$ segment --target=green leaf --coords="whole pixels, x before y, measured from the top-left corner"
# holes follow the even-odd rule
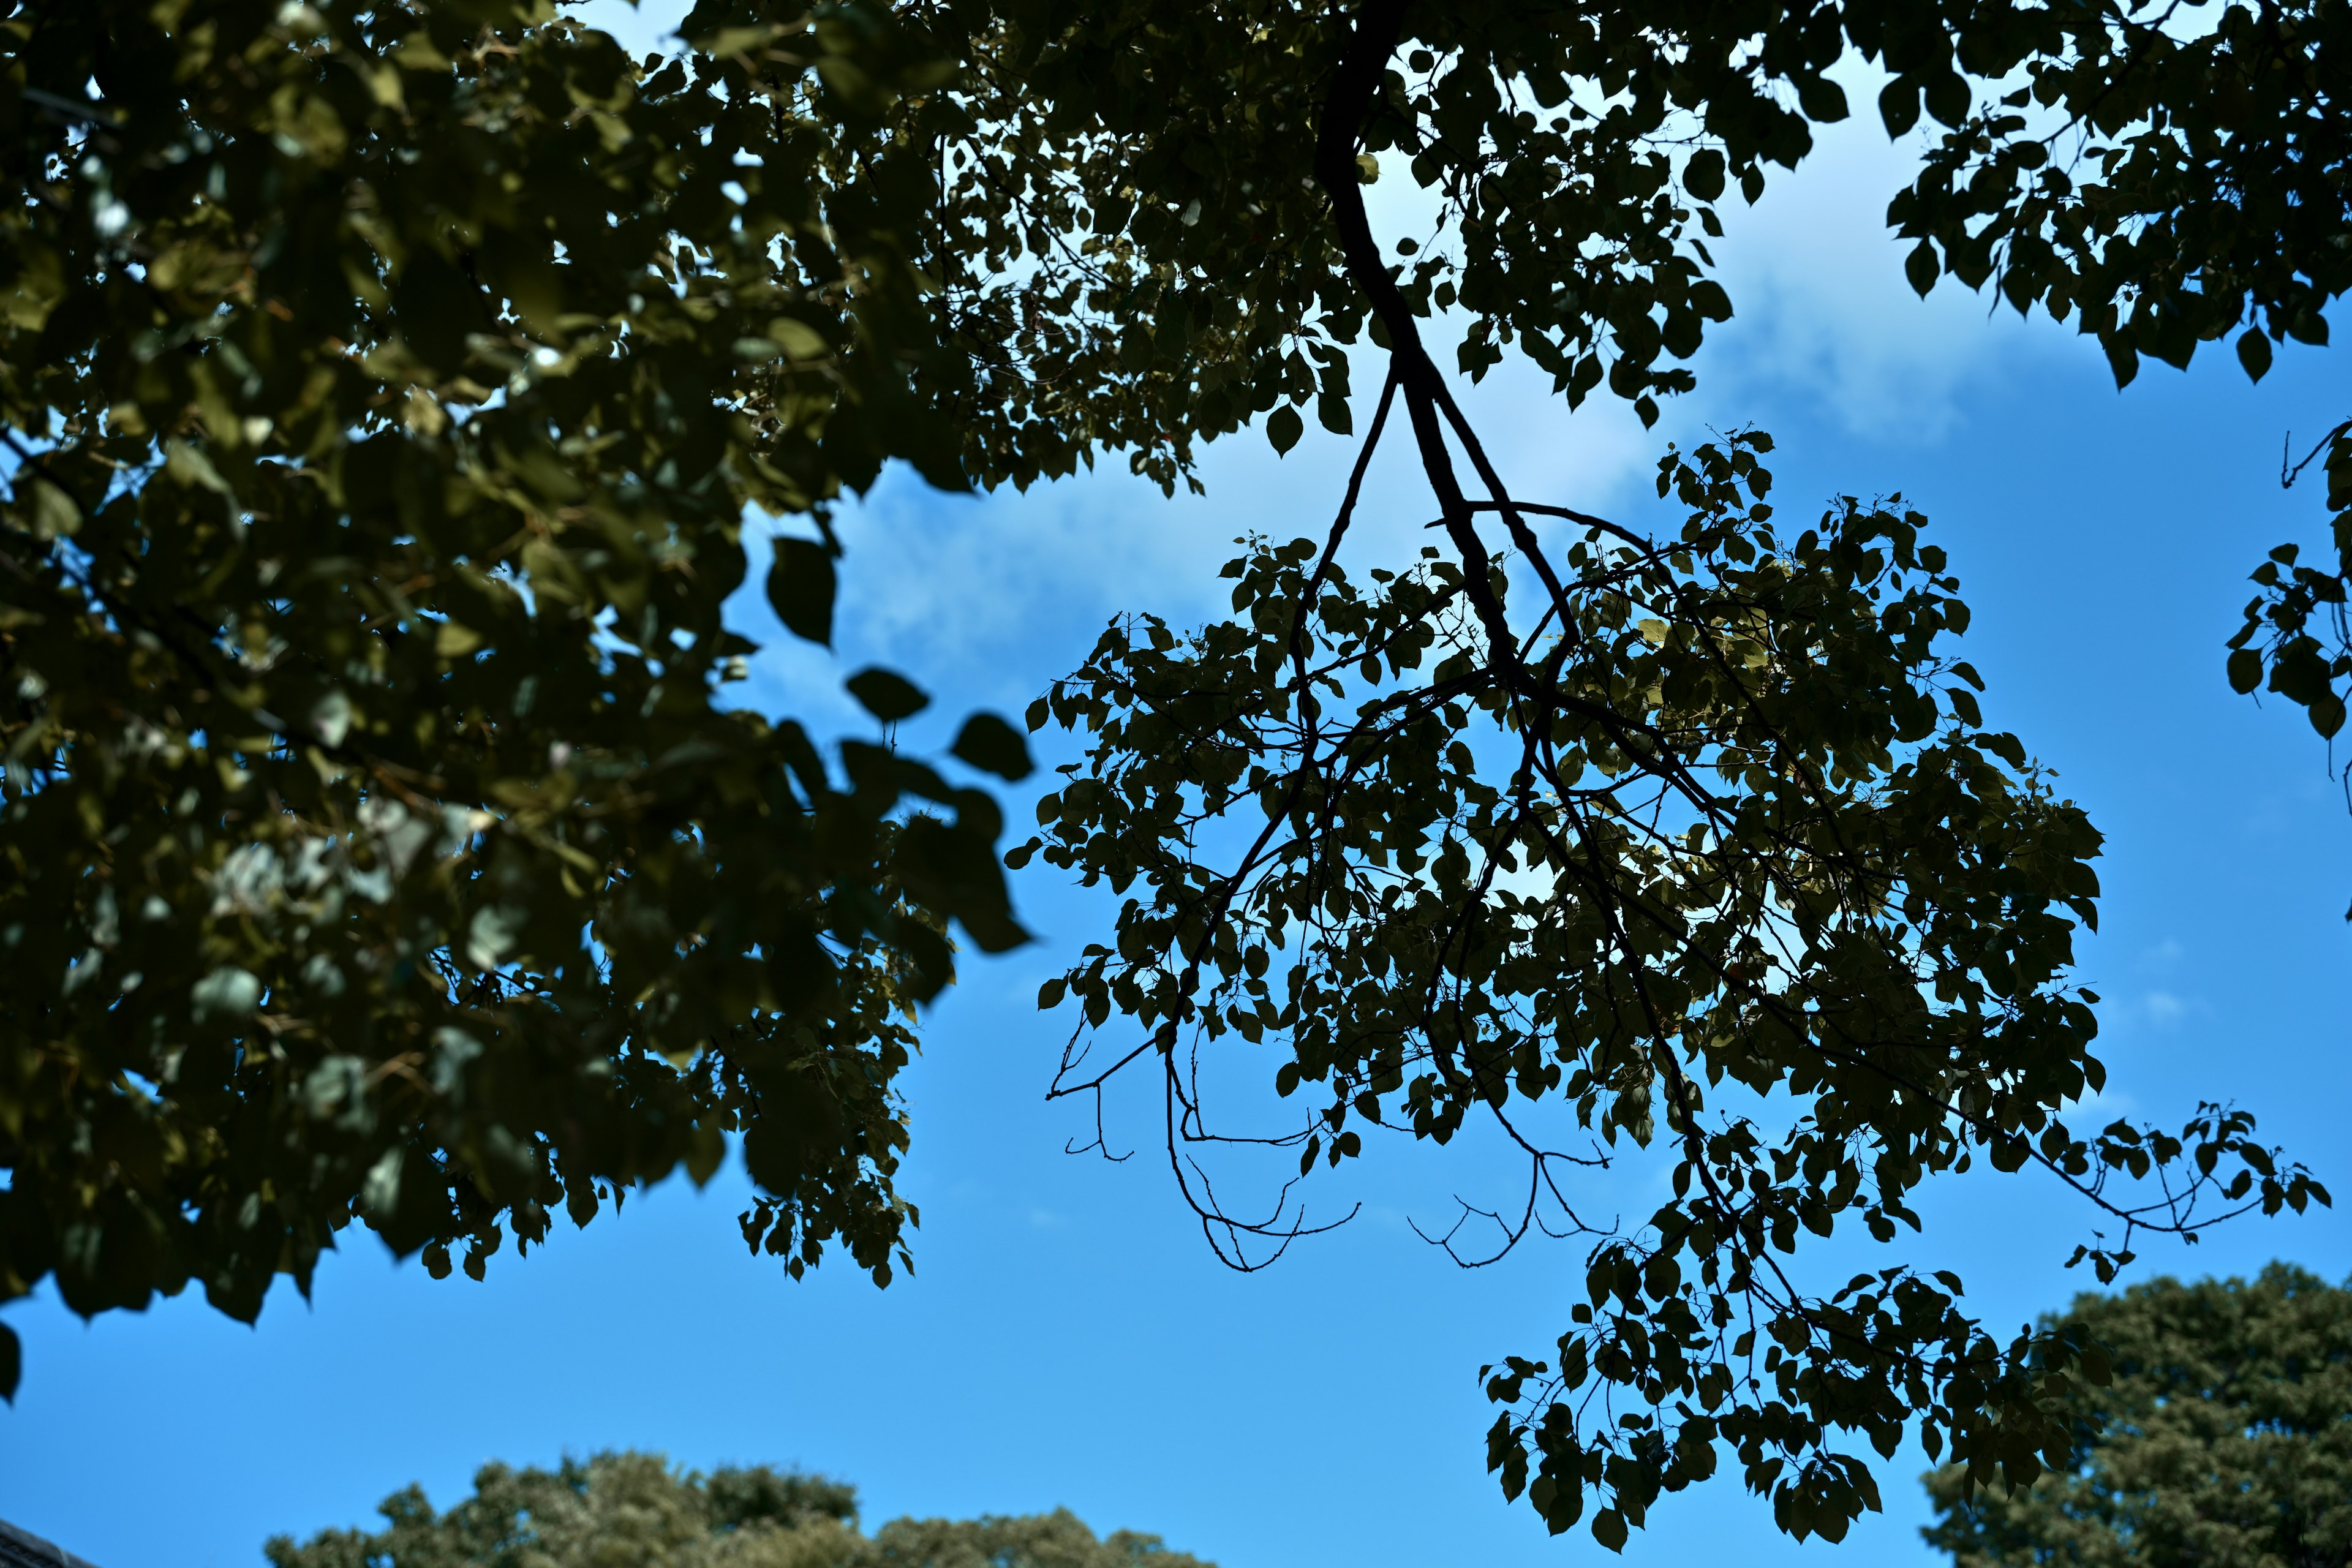
[[[2311,724],[2320,736],[2330,739],[2343,727],[2347,715],[2346,703],[2331,690],[2323,692],[2310,702],[2308,710]]]
[[[1972,93],[1966,78],[1956,70],[1948,69],[1929,79],[1926,84],[1925,98],[1927,110],[1938,122],[1950,129],[1957,129],[1968,119],[1972,100]]]
[[[2103,342],[2103,347],[2108,358],[2112,374],[2119,389],[2128,385],[2137,376],[2138,370],[2138,353],[2130,344],[2110,340]]]
[[[1726,161],[1720,150],[1709,147],[1694,152],[1685,163],[1683,174],[1683,183],[1691,195],[1702,201],[1712,202],[1719,198],[1725,188]]]
[[[835,574],[831,553],[821,542],[800,538],[782,537],[775,541],[773,560],[767,581],[767,596],[785,627],[794,635],[821,645],[830,647],[836,590]]]
[[[2251,329],[2242,334],[2237,341],[2236,352],[2242,367],[2251,379],[2259,382],[2271,367],[2273,361],[2273,350],[2269,340],[2260,330]]]
[[[44,479],[35,478],[31,483],[36,536],[45,540],[70,536],[78,531],[81,521],[81,510],[62,489]]]
[[[2253,692],[2261,683],[2263,672],[2263,662],[2260,652],[2251,648],[2241,648],[2230,654],[2227,662],[2228,679],[2232,689],[2241,695]]]
[[[850,678],[845,684],[853,697],[875,717],[888,724],[915,715],[929,705],[929,699],[915,686],[893,672],[877,667],[869,668]]]
[[[1809,120],[1824,124],[1841,121],[1849,117],[1850,110],[1843,89],[1833,80],[1821,75],[1806,75],[1799,78],[1797,83],[1801,109]]]
[[[1941,275],[1941,268],[1935,247],[1924,238],[1906,256],[1905,268],[1907,279],[1917,293],[1924,298],[1932,290]]]
[[[1013,783],[1027,777],[1034,770],[1023,735],[1003,720],[992,714],[978,713],[968,720],[951,749],[953,754],[975,767]]]
[[[0,1322],[0,1400],[12,1404],[20,1381],[22,1362],[21,1344],[17,1335],[8,1325]]]
[[[1286,454],[1300,440],[1304,427],[1303,421],[1296,408],[1286,405],[1276,409],[1269,416],[1266,425],[1267,437],[1277,454]]]
[[[1591,1534],[1596,1542],[1612,1552],[1621,1552],[1628,1538],[1627,1524],[1617,1509],[1604,1509],[1596,1513],[1591,1524]]]
[[[1890,138],[1901,138],[1916,124],[1920,114],[1920,94],[1916,83],[1899,78],[1887,83],[1881,92],[1879,101],[1883,121]]]

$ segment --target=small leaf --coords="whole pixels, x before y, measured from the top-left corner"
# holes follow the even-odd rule
[[[468,923],[467,959],[478,971],[496,970],[517,948],[528,922],[529,910],[515,904],[488,904],[478,909]]]
[[[2109,341],[2102,342],[2118,389],[2128,385],[2136,377],[2138,370],[2138,355],[2136,349],[2126,343]]]
[[[5,1324],[0,1324],[0,1399],[12,1404],[20,1380],[22,1362],[21,1344],[15,1331]]]
[[[242,968],[226,964],[211,971],[190,991],[191,1014],[199,1023],[207,1019],[234,1020],[250,1016],[260,1001],[263,988],[259,979]]]
[[[81,518],[80,510],[66,491],[45,479],[36,478],[31,484],[36,536],[45,540],[71,536],[78,531]]]
[[[1267,420],[1266,430],[1269,440],[1278,454],[1286,454],[1297,443],[1303,433],[1303,420],[1295,408],[1286,405],[1274,412]]]
[[[2250,379],[2259,382],[2271,367],[2273,357],[2272,346],[2267,337],[2259,329],[2250,329],[2240,337],[2236,345],[2237,354]]]
[[[204,451],[184,441],[175,438],[165,441],[167,472],[185,487],[207,489],[224,496],[230,494],[228,487]]]
[[[992,714],[978,713],[967,721],[951,749],[953,755],[975,767],[1012,782],[1018,782],[1034,771],[1023,736],[1005,721]]]
[[[1820,123],[1832,123],[1848,119],[1850,110],[1843,89],[1838,84],[1825,77],[1813,76],[1801,79],[1797,84],[1801,109],[1807,118]]]
[[[328,689],[312,706],[309,717],[310,726],[320,741],[330,748],[340,747],[350,730],[352,719],[352,706],[347,694],[339,688]]]
[[[1613,1552],[1621,1552],[1627,1540],[1627,1526],[1621,1513],[1615,1508],[1600,1510],[1592,1520],[1591,1530],[1595,1541]]]
[[[780,538],[775,542],[774,557],[767,584],[769,601],[788,630],[807,640],[830,647],[836,584],[835,574],[829,551],[818,542],[796,538]]]
[[[1944,73],[1932,79],[1926,84],[1925,98],[1928,112],[1948,129],[1957,129],[1968,119],[1972,102],[1972,94],[1967,80],[1957,69],[1947,69]]]
[[[2309,706],[2309,718],[2314,728],[2322,738],[2331,739],[2343,727],[2347,715],[2346,704],[2331,691],[2323,693],[2313,700]]]
[[[1923,238],[1906,258],[1905,266],[1906,277],[1916,292],[1924,297],[1928,294],[1939,279],[1940,268],[1932,243]]]
[[[779,317],[769,324],[768,336],[791,360],[801,361],[821,359],[834,353],[833,346],[817,330],[807,323],[790,317]]]
[[[1919,89],[1915,82],[1899,79],[1889,82],[1881,91],[1879,104],[1883,121],[1890,137],[1900,138],[1916,124],[1920,111]]]
[[[877,668],[870,668],[847,679],[845,686],[855,699],[877,718],[888,724],[910,717],[929,705],[929,700],[922,691],[895,673]]]
[[[437,657],[454,659],[465,658],[480,647],[485,640],[482,635],[474,629],[454,620],[444,620],[438,624],[435,633],[435,651]]]
[[[2242,648],[2230,655],[2227,662],[2228,679],[2233,689],[2241,695],[2254,692],[2262,680],[2263,666],[2260,652],[2250,648]]]
[[[1713,202],[1721,196],[1725,186],[1726,160],[1718,149],[1706,148],[1693,153],[1685,164],[1683,174],[1683,183],[1691,195],[1701,201]]]

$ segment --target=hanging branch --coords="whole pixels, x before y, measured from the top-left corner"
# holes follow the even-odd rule
[[[1150,616],[1122,620],[1032,714],[1087,734],[1089,757],[1040,808],[1046,833],[1023,848],[1127,895],[1115,942],[1094,947],[1040,999],[1086,1010],[1051,1093],[1095,1098],[1121,1072],[1158,1058],[1169,1165],[1221,1258],[1254,1269],[1312,1230],[1297,1183],[1362,1151],[1363,1128],[1448,1141],[1477,1115],[1528,1163],[1508,1211],[1460,1198],[1453,1223],[1421,1233],[1465,1268],[1492,1263],[1534,1232],[1586,1240],[1589,1292],[1553,1362],[1511,1358],[1493,1378],[1492,1464],[1561,1529],[1596,1496],[1595,1535],[1614,1545],[1656,1495],[1705,1475],[1727,1441],[1792,1529],[1836,1535],[1876,1497],[1866,1464],[1835,1447],[1848,1431],[1888,1453],[1914,1417],[1932,1445],[2029,1479],[2053,1378],[2079,1364],[2082,1347],[2032,1336],[2001,1348],[1958,1308],[1958,1279],[1895,1267],[1826,1297],[1806,1290],[1782,1255],[1849,1215],[1884,1241],[1917,1222],[1908,1194],[1929,1173],[2037,1164],[2122,1228],[2076,1254],[2110,1279],[2142,1230],[2183,1235],[2251,1207],[2299,1207],[2326,1192],[2255,1142],[2250,1116],[2209,1106],[2177,1133],[2118,1123],[2078,1136],[2061,1113],[2104,1080],[2087,996],[2063,985],[2074,924],[2094,921],[2095,835],[2011,737],[1981,727],[1974,671],[1937,647],[1968,616],[1916,512],[1846,500],[1792,540],[1773,523],[1765,436],[1743,431],[1661,463],[1658,492],[1686,509],[1679,532],[1654,538],[1571,507],[1515,499],[1438,371],[1370,226],[1358,157],[1404,16],[1400,0],[1370,0],[1328,78],[1313,155],[1348,277],[1370,306],[1390,354],[1382,395],[1324,538],[1253,542],[1233,563],[1234,618],[1182,639]],[[1360,585],[1339,559],[1393,405],[1401,403],[1444,546]],[[1277,1096],[1320,1084],[1328,1098],[1289,1131],[1238,1133],[1212,1121],[1201,1063],[1229,1037],[1276,1051]],[[1672,1156],[1674,1201],[1632,1222],[1586,1220],[1569,1178],[1654,1145]],[[1266,1211],[1236,1216],[1219,1203],[1202,1147],[1296,1151],[1299,1166]],[[1118,1014],[1144,1037],[1104,1068],[1088,1063],[1089,1035]],[[1524,631],[1508,612],[1515,580],[1538,592]],[[1572,1115],[1582,1146],[1559,1148],[1542,1119]],[[2156,1180],[2145,1202],[2108,1190],[2116,1174]],[[1559,546],[1537,536],[1535,519],[1570,526]]]

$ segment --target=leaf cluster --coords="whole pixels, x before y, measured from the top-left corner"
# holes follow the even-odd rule
[[[1557,1531],[1582,1521],[1613,1550],[1660,1496],[1710,1477],[1727,1449],[1788,1531],[1838,1539],[1879,1494],[1853,1437],[1891,1457],[1913,1421],[1932,1452],[2023,1482],[2054,1461],[2049,1401],[2084,1364],[2087,1342],[2053,1331],[2000,1344],[1960,1310],[1956,1277],[1894,1266],[1820,1295],[1795,1270],[1801,1239],[1858,1226],[1882,1243],[1919,1226],[1909,1198],[1933,1174],[2039,1164],[2125,1223],[2123,1247],[2077,1253],[2110,1278],[2137,1227],[2180,1231],[2237,1208],[2300,1209],[2326,1192],[2252,1141],[2251,1117],[2208,1109],[2180,1132],[2069,1127],[2064,1108],[2105,1083],[2089,994],[2065,984],[2075,925],[2095,921],[2096,833],[2010,735],[1983,728],[1974,672],[1941,646],[1969,616],[1916,510],[1848,499],[1792,536],[1773,517],[1762,435],[1748,432],[1661,462],[1658,489],[1685,520],[1656,541],[1574,512],[1542,610],[1502,643],[1467,601],[1539,574],[1500,559],[1482,585],[1433,545],[1412,571],[1353,577],[1314,541],[1255,542],[1229,566],[1234,616],[1184,636],[1150,616],[1121,618],[1029,717],[1080,734],[1088,751],[1037,808],[1044,833],[1018,849],[1124,896],[1113,932],[1040,994],[1081,1015],[1058,1093],[1094,1093],[1138,1062],[1159,1065],[1171,1109],[1171,1159],[1212,1238],[1235,1253],[1305,1233],[1303,1211],[1253,1222],[1220,1204],[1194,1149],[1222,1141],[1296,1150],[1299,1179],[1360,1155],[1381,1131],[1445,1144],[1479,1118],[1526,1158],[1526,1194],[1507,1212],[1470,1211],[1435,1239],[1473,1265],[1536,1229],[1586,1239],[1588,1288],[1553,1355],[1489,1367],[1490,1466]],[[1307,1113],[1287,1133],[1228,1134],[1204,1098],[1200,1061],[1229,1036]],[[1587,1218],[1578,1171],[1656,1153],[1674,1196],[1636,1224]],[[2165,1195],[2136,1205],[2107,1196],[2109,1177],[2158,1173]],[[1101,1065],[1086,1037],[1114,1022],[1135,1042]]]
[[[310,5],[14,5],[0,21],[0,1301],[51,1279],[77,1311],[137,1307],[194,1279],[222,1310],[250,1320],[278,1272],[306,1287],[320,1250],[355,1219],[445,1274],[457,1244],[477,1279],[509,1227],[522,1244],[679,1166],[706,1180],[735,1135],[760,1192],[745,1236],[799,1271],[835,1242],[886,1281],[915,1214],[895,1193],[913,1009],[950,977],[950,921],[989,951],[1019,942],[995,861],[992,801],[884,745],[852,742],[829,758],[798,723],[729,700],[752,647],[720,613],[747,572],[747,508],[812,518],[821,537],[781,546],[769,593],[794,631],[828,636],[836,549],[823,508],[895,456],[960,487],[955,436],[914,389],[946,363],[908,247],[934,187],[875,142],[888,105],[943,72],[880,10],[701,10],[686,56],[640,60],[535,0]],[[986,719],[959,750],[985,769],[1026,771],[1008,726]],[[852,689],[887,721],[925,700],[899,678],[874,671]],[[15,1340],[0,1329],[0,1391],[15,1385]]]
[[[1457,364],[1475,379],[1517,349],[1574,405],[1604,385],[1654,421],[1659,397],[1694,385],[1686,361],[1734,303],[1711,273],[1727,192],[1752,203],[1851,110],[1833,68],[1858,59],[1885,73],[1879,116],[1895,137],[1929,118],[1945,129],[1888,211],[1921,292],[1944,275],[2079,323],[2128,382],[2142,353],[2185,366],[2197,345],[2238,330],[2240,358],[2259,377],[2276,341],[2326,342],[2326,307],[2346,286],[2345,8],[2333,1],[2252,8],[2125,0],[2056,8],[1997,0],[1572,6],[1548,0],[1484,0],[1474,5],[1365,6],[1396,13],[1375,96],[1357,132],[1361,180],[1405,170],[1426,232],[1396,237],[1381,264],[1421,318],[1449,312],[1465,327]],[[1191,473],[1194,444],[1263,416],[1278,449],[1297,439],[1305,408],[1343,435],[1354,427],[1346,351],[1364,335],[1389,343],[1366,279],[1344,261],[1312,163],[1316,127],[1359,13],[1260,0],[1183,8],[1042,0],[937,0],[909,7],[967,67],[947,89],[909,102],[906,136],[933,151],[947,194],[934,237],[946,330],[971,350],[977,378],[963,414],[976,472],[1024,484],[1118,448],[1164,487]]]
[[[2347,620],[2347,587],[2352,587],[2352,425],[2334,429],[2304,460],[2304,467],[2325,453],[2324,471],[2337,560],[2335,569],[2302,563],[2300,546],[2291,542],[2276,547],[2251,576],[2259,592],[2245,606],[2243,624],[2230,640],[2226,670],[2231,687],[2242,695],[2266,689],[2304,709],[2313,728],[2324,738],[2332,740],[2346,721],[2346,693],[2338,690],[2339,682],[2352,688],[2352,623]],[[2282,485],[2292,487],[2301,469],[2283,466]]]
[[[1923,294],[1946,272],[1972,288],[1992,286],[2022,314],[2037,305],[2101,342],[2120,385],[2133,379],[2142,354],[2185,368],[2199,346],[2237,331],[2236,353],[2251,377],[2267,373],[2275,342],[2327,342],[2325,308],[2352,284],[2346,246],[2352,155],[2343,110],[2352,46],[2352,12],[2326,0],[2315,4],[2202,6],[2138,4],[1997,10],[1955,35],[1961,66],[1986,83],[2022,82],[1976,109],[1962,96],[1927,94],[1928,109],[1948,129],[1887,215],[1899,234],[1917,239],[1906,267]],[[1880,104],[1889,131],[1899,135],[1919,117],[1919,94],[1897,80]]]

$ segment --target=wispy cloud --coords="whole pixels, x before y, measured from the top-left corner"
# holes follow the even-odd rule
[[[1793,174],[1778,172],[1761,204],[1752,209],[1725,203],[1726,240],[1716,249],[1738,316],[1717,332],[1700,364],[1701,400],[1713,406],[1783,407],[1791,394],[1822,407],[1849,431],[1875,439],[1937,443],[1950,431],[1969,386],[2030,363],[2038,342],[2057,353],[2073,332],[2043,318],[2026,323],[2006,308],[1947,279],[1923,300],[1907,283],[1902,264],[1907,246],[1885,224],[1886,205],[1917,168],[1924,132],[1890,143],[1874,109],[1883,77],[1851,66],[1837,72],[1857,113],[1846,122],[1816,129],[1816,152]]]

